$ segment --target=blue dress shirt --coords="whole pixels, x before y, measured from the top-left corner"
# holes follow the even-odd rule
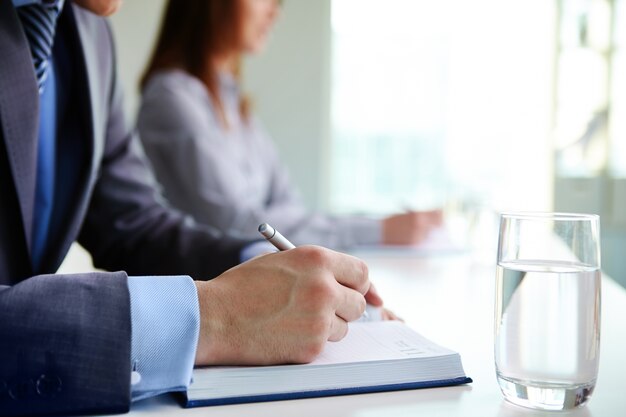
[[[194,363],[200,328],[200,316],[196,286],[189,276],[161,277],[129,277],[128,282],[130,298],[132,334],[130,366],[132,370],[132,399],[136,400],[156,395],[165,392],[185,390],[190,382]],[[51,65],[45,89],[41,98],[38,167],[38,171],[54,172],[55,146],[57,138],[56,125],[57,110],[56,105],[57,92],[62,89]],[[41,2],[41,0],[12,0],[15,7]],[[38,174],[38,180],[43,187],[53,191],[54,176],[44,177],[52,183],[43,184]],[[49,211],[42,219],[38,213],[34,223],[49,222]],[[43,248],[48,237],[45,233],[41,244]],[[51,207],[53,201],[45,201],[45,205]]]
[[[48,68],[48,77],[43,91],[40,95],[40,104],[37,166],[35,204],[33,223],[31,253],[34,271],[39,271],[40,266],[43,259],[48,241],[50,225],[54,203],[55,187],[55,172],[57,129],[57,80],[55,74],[55,66],[52,58]]]

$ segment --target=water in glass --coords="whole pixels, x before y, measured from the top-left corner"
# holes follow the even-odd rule
[[[541,260],[498,262],[497,277],[495,335],[495,356],[498,381],[506,399],[520,405],[551,410],[559,410],[579,406],[588,401],[593,391],[598,368],[600,331],[600,298],[601,274],[599,268],[573,262]]]

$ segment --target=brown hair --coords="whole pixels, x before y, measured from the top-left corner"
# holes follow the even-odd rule
[[[224,126],[228,126],[222,101],[219,92],[219,79],[211,58],[219,54],[226,53],[237,44],[241,28],[241,0],[169,0],[164,12],[160,31],[152,56],[140,81],[140,85],[143,90],[152,75],[159,70],[179,68],[201,80],[204,84]],[[240,113],[245,121],[249,115],[249,100],[243,94],[240,98]],[[234,76],[239,78],[239,65],[237,61]]]

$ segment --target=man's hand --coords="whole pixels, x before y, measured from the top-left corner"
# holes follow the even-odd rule
[[[380,308],[380,318],[384,321],[395,320],[404,321],[392,311],[384,307],[383,306],[383,301],[373,283],[371,283],[369,291],[365,295],[366,302],[372,306]]]
[[[321,352],[327,340],[334,341],[342,339],[348,331],[347,322],[358,319],[362,315],[366,304],[364,295],[370,290],[367,266],[357,258],[314,246],[303,246],[291,250],[258,257],[229,270],[210,282],[197,282],[201,319],[200,335],[196,357],[196,365],[240,364],[261,365],[310,362]]]
[[[431,211],[411,212],[391,216],[383,220],[383,244],[406,245],[417,244],[424,240],[432,230],[442,225],[442,214],[441,210],[435,210]]]

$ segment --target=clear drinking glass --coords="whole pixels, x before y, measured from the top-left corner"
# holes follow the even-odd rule
[[[501,215],[497,263],[495,321],[495,360],[497,377],[501,390],[508,401],[523,406],[547,410],[559,410],[573,408],[586,403],[594,390],[599,362],[601,284],[599,215],[544,213],[510,213]]]

